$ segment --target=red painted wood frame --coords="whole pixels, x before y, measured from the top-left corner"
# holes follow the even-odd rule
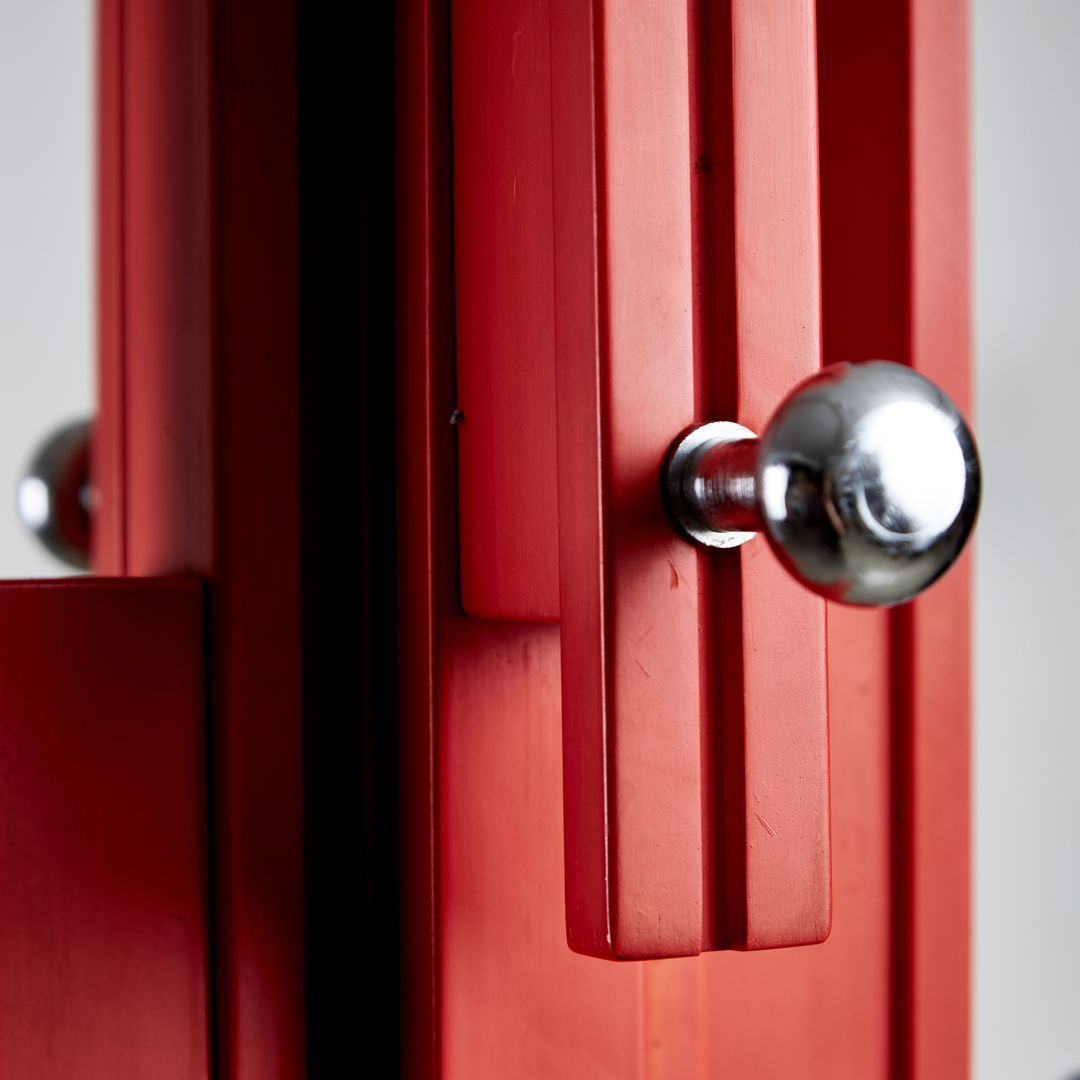
[[[297,357],[296,146],[296,42],[293,3],[219,0],[200,5],[173,0],[100,0],[100,406],[95,432],[94,468],[100,493],[94,559],[98,571],[136,576],[193,572],[209,582],[207,622],[212,732],[215,1076],[265,1079],[305,1075],[305,1019],[302,904]]]
[[[405,1050],[410,1075],[481,1076],[879,1076],[956,1077],[967,1069],[967,576],[963,566],[926,598],[894,615],[832,610],[829,631],[833,750],[834,926],[830,941],[815,949],[610,966],[566,950],[561,910],[558,647],[554,628],[463,620],[459,616],[453,489],[452,279],[447,24],[442,4],[415,0],[400,10],[400,292],[414,300],[402,313],[400,341],[402,504],[402,763],[406,916]],[[819,18],[825,360],[874,355],[911,360],[966,403],[966,14],[963,4],[914,0],[877,5],[821,0]],[[948,823],[930,837],[930,822]],[[422,320],[414,304],[426,296]]]
[[[657,495],[660,463],[675,434],[693,422],[728,416],[760,430],[785,391],[820,365],[820,321],[813,7],[736,2],[722,19],[703,10],[693,29],[703,62],[690,64],[687,11],[678,5],[557,4],[544,7],[473,0],[452,4],[456,302],[463,603],[470,614],[561,619],[568,935],[575,950],[626,959],[819,942],[829,927],[829,844],[824,602],[793,583],[762,543],[729,555],[699,554],[671,530]],[[557,427],[559,465],[550,450]]]

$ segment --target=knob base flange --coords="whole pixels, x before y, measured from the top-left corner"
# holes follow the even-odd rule
[[[663,499],[669,515],[679,531],[688,539],[702,546],[717,549],[733,548],[746,543],[757,535],[756,531],[719,530],[702,519],[699,510],[701,503],[694,491],[694,485],[701,472],[697,467],[702,455],[721,445],[758,439],[756,433],[738,423],[727,421],[717,421],[694,427],[683,432],[676,440],[669,451],[662,475]]]

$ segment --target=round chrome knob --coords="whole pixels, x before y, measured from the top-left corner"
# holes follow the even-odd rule
[[[17,507],[22,522],[54,557],[76,569],[88,570],[91,526],[90,502],[89,457],[90,422],[81,420],[66,424],[52,432],[36,449],[17,487]]]
[[[887,606],[909,600],[936,580],[956,560],[974,524],[979,501],[980,469],[974,440],[957,407],[937,386],[908,367],[884,361],[833,364],[796,387],[782,404],[761,437],[734,423],[708,424],[685,433],[674,443],[665,467],[664,494],[670,514],[684,535],[708,547],[735,547],[763,531],[780,559],[800,581],[824,597],[854,605]]]

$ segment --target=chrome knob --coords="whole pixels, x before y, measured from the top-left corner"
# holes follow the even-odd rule
[[[53,556],[75,569],[84,570],[89,567],[91,516],[90,511],[91,493],[89,477],[89,445],[91,425],[88,421],[75,421],[56,429],[36,449],[18,484],[17,503],[19,516],[25,526]]]
[[[957,407],[937,386],[908,367],[885,361],[834,364],[801,383],[786,398],[760,438],[741,425],[725,422],[707,424],[684,433],[670,450],[664,473],[664,496],[671,517],[685,536],[702,545],[720,548],[738,546],[763,531],[777,555],[799,581],[824,597],[853,605],[886,606],[909,600],[936,580],[956,560],[974,525],[980,493],[980,467],[974,440]]]

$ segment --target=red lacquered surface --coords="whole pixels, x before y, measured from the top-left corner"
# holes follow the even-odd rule
[[[674,536],[656,497],[660,463],[672,437],[691,420],[731,416],[759,430],[787,390],[821,362],[813,7],[744,4],[694,20],[699,56],[692,142],[686,18],[670,8],[589,11],[552,8],[552,66],[563,659],[569,933],[575,949],[624,957],[679,955],[717,947],[759,948],[821,941],[829,926],[828,768],[824,604],[791,581],[763,545],[702,558]],[[641,79],[637,61],[647,52],[655,68],[651,79]],[[691,218],[690,160],[699,178]],[[708,633],[699,647],[699,625],[709,611]],[[694,311],[700,355],[693,363]]]
[[[908,362],[937,382],[965,410],[970,406],[967,57],[967,5],[963,2],[866,4],[831,0],[821,5],[822,141],[826,354],[831,361],[876,355]],[[899,608],[891,615],[892,749],[889,780],[895,825],[892,840],[893,1055],[898,1076],[959,1077],[968,1072],[970,852],[970,561],[966,558],[916,603]]]
[[[448,251],[446,48],[437,9],[418,2],[404,9],[400,69],[409,107],[403,111],[402,275],[413,287],[403,313],[402,394],[402,538],[403,803],[408,831],[404,857],[408,953],[404,1040],[412,1076],[485,1077],[778,1078],[963,1076],[966,970],[955,948],[928,945],[931,933],[966,940],[966,909],[938,894],[933,911],[945,924],[931,931],[910,900],[919,896],[927,914],[937,873],[950,889],[952,862],[966,868],[966,841],[947,828],[937,843],[914,842],[905,820],[913,804],[966,819],[966,763],[959,763],[959,799],[940,799],[948,777],[917,763],[937,748],[920,724],[946,721],[912,677],[892,616],[834,609],[828,627],[832,741],[833,930],[821,947],[615,965],[570,955],[556,933],[562,899],[558,818],[560,705],[554,691],[559,675],[553,628],[469,622],[456,613],[453,472],[443,411],[452,402],[447,304],[452,282]],[[908,248],[907,8],[821,1],[821,50],[826,360],[864,355],[907,356],[911,261],[936,258],[931,236],[922,250]],[[966,640],[950,630],[933,641],[935,670],[966,663]],[[908,994],[921,965],[923,976],[953,987],[946,1002],[925,986],[926,1009]],[[965,739],[956,717],[946,740],[952,754]],[[695,394],[734,395],[737,388],[722,384]],[[951,377],[961,376],[968,358],[956,353]],[[944,605],[955,574],[933,593]],[[424,320],[415,317],[418,296],[424,297]]]
[[[462,419],[457,429],[462,603],[468,614],[543,621],[558,618],[558,552],[555,429],[549,35],[547,6],[527,0],[464,0],[451,5],[454,138],[456,405]]]
[[[660,467],[672,437],[694,418],[690,192],[689,89],[686,12],[677,5],[593,5],[558,3],[552,7],[551,49],[555,228],[555,343],[558,396],[559,509],[567,915],[568,938],[576,951],[627,958],[694,954],[702,948],[702,792],[698,641],[698,569],[694,552],[674,535],[657,494]],[[652,77],[642,79],[641,58],[648,55]]]
[[[449,1077],[552,1077],[561,1075],[635,1077],[642,1063],[636,1031],[641,1005],[642,965],[611,965],[568,950],[562,904],[562,830],[559,816],[561,757],[558,633],[552,628],[448,618],[440,621],[439,726],[440,883],[442,1070]]]
[[[565,685],[569,933],[577,949],[620,956],[679,955],[717,947],[760,948],[822,940],[830,923],[824,603],[791,581],[762,543],[740,553],[702,558],[673,535],[656,498],[658,466],[673,436],[692,420],[728,416],[760,429],[786,392],[821,363],[813,7],[740,3],[723,13],[704,10],[694,24],[697,94],[691,93],[686,13],[677,9],[553,5],[549,49],[547,8],[473,1],[453,7],[455,278],[462,600],[470,614],[536,620],[562,615]],[[559,507],[554,506],[555,357],[558,367]],[[708,613],[709,629],[699,647],[698,627]],[[551,546],[556,517],[562,557]]]
[[[217,1061],[223,1077],[266,1078],[304,1075],[305,1044],[301,821],[296,265],[295,33],[292,4],[217,0],[210,4],[110,0],[101,8],[102,257],[101,401],[94,446],[102,500],[95,566],[139,576],[193,570],[210,581],[208,621],[214,754],[214,880]]]
[[[441,1012],[447,987],[442,980],[442,899],[438,860],[438,758],[440,618],[457,610],[457,557],[452,429],[447,420],[453,405],[453,274],[451,236],[448,37],[445,5],[436,0],[411,0],[397,11],[397,274],[398,320],[397,355],[399,599],[399,748],[402,921],[402,1057],[406,1077],[443,1076]]]
[[[30,1080],[63,1077],[154,1077],[193,1080],[210,1076],[204,688],[201,584],[191,580],[77,579],[0,584],[0,758],[0,864],[4,869],[0,901],[0,985],[0,1074]]]
[[[731,418],[760,433],[790,388],[821,366],[815,12],[812,1],[775,5],[757,0],[735,0],[726,11],[702,4],[695,24],[697,101],[695,133],[699,347],[699,401],[703,419]],[[715,922],[709,926],[708,946],[754,949],[819,942],[829,933],[830,914],[829,774],[824,602],[794,581],[760,538],[732,553],[702,553],[707,636],[702,662],[706,707],[705,741],[710,780],[707,819],[712,823],[708,885]]]
[[[911,873],[906,886],[910,949],[904,988],[909,1016],[910,1074],[930,1080],[966,1075],[969,1067],[968,1047],[970,955],[970,652],[972,603],[969,556],[939,586],[914,603],[904,628],[910,635],[898,679],[911,688],[906,696],[905,798]],[[937,383],[967,412],[971,406],[971,336],[969,318],[968,18],[966,4],[911,0],[909,11],[910,56],[911,234],[911,364]]]
[[[99,0],[97,29],[98,93],[97,104],[97,344],[98,348],[97,385],[98,414],[93,429],[92,477],[97,495],[92,534],[92,564],[98,573],[123,574],[126,568],[124,525],[125,515],[125,482],[124,363],[125,354],[124,193],[124,36],[123,32],[124,0]]]

